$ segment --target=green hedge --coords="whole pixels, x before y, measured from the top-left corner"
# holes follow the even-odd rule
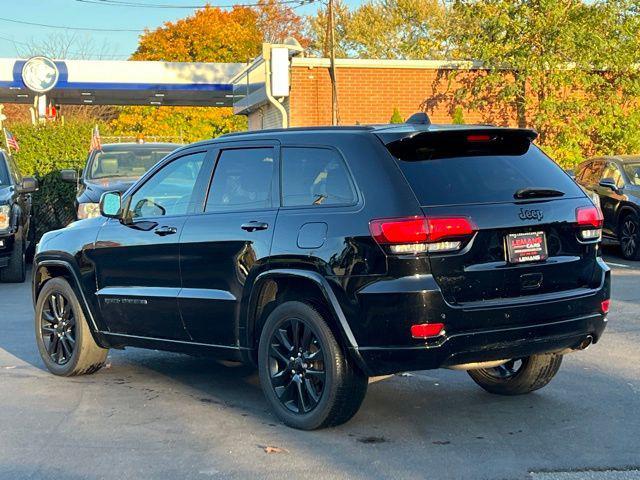
[[[95,126],[95,122],[52,122],[32,127],[31,123],[11,124],[9,128],[19,141],[20,149],[14,156],[23,175],[36,177],[40,181],[39,190],[33,196],[33,207],[37,239],[41,237],[43,233],[66,226],[74,217],[74,199],[76,192],[76,187],[61,180],[59,171],[66,168],[80,169],[84,167],[91,138],[91,130]]]

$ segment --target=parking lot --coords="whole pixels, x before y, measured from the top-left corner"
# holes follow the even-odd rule
[[[442,370],[399,375],[372,383],[362,408],[353,420],[341,427],[314,432],[295,431],[280,424],[267,408],[254,371],[237,365],[222,365],[209,359],[134,349],[110,352],[108,367],[94,375],[65,379],[49,375],[39,358],[33,336],[30,284],[0,285],[0,475],[1,479],[40,478],[159,478],[422,478],[509,479],[640,478],[640,262],[627,262],[605,252],[613,270],[613,300],[608,329],[602,341],[585,352],[566,356],[561,372],[547,388],[523,397],[496,397],[483,392],[462,372]]]

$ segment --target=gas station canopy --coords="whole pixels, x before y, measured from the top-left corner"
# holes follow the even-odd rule
[[[0,59],[0,103],[17,103],[34,104],[37,98],[46,95],[47,101],[55,104],[104,105],[233,106],[233,96],[231,80],[245,65],[234,63],[191,63],[148,61],[57,60],[41,57],[33,57],[29,59]]]

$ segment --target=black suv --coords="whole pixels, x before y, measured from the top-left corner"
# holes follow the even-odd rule
[[[101,150],[94,150],[90,152],[87,158],[85,167],[79,177],[75,170],[67,169],[61,171],[61,176],[64,181],[78,185],[77,197],[75,202],[76,218],[81,219],[96,217],[100,215],[98,204],[101,196],[104,192],[111,191],[124,192],[146,172],[163,158],[182,145],[169,143],[117,143],[103,145]]]
[[[575,179],[581,185],[599,196],[601,208],[604,216],[603,235],[606,242],[619,243],[623,257],[632,260],[640,260],[640,156],[621,155],[590,159],[580,164],[576,171]]]
[[[345,422],[356,413],[367,391],[368,378],[397,372],[445,367],[467,370],[475,382],[492,393],[511,395],[530,392],[546,385],[559,370],[563,354],[599,341],[606,324],[610,289],[609,269],[597,254],[602,222],[599,211],[570,177],[531,143],[536,134],[530,130],[405,124],[400,126],[311,128],[267,131],[229,135],[184,147],[163,160],[123,195],[106,192],[101,201],[102,218],[90,219],[44,236],[38,248],[33,285],[37,342],[44,362],[55,375],[74,375],[94,372],[104,364],[108,349],[130,346],[203,354],[257,364],[264,394],[279,418],[291,427],[313,429]]]
[[[31,222],[32,214],[31,209],[32,203],[31,194],[37,190],[37,181],[31,177],[22,177],[13,158],[4,151],[0,151],[0,282],[15,282],[20,283],[25,281],[26,271],[26,253],[31,244],[35,231]]]

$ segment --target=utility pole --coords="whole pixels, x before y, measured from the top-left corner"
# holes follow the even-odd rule
[[[335,66],[335,23],[334,0],[328,0],[328,25],[329,47],[330,66],[329,71],[332,89],[332,125],[339,125],[338,103],[336,77]]]

